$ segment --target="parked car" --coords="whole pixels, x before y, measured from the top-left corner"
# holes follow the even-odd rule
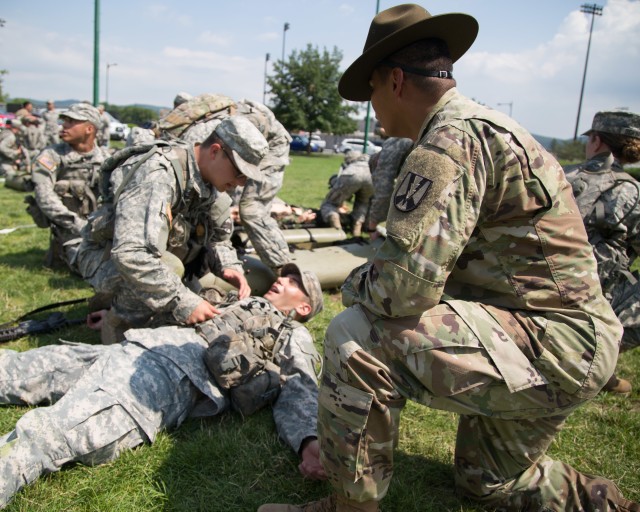
[[[10,119],[14,119],[15,118],[15,114],[14,113],[0,112],[0,128],[2,128],[6,127],[6,121]]]
[[[311,141],[317,145],[318,147],[319,152],[323,152],[326,148],[326,141],[321,138],[320,135],[316,134],[312,134],[310,137]]]
[[[292,135],[292,140],[290,144],[290,151],[307,151],[310,144],[310,148],[311,152],[319,152],[320,149],[316,142],[312,141],[309,143],[309,139],[305,136],[299,135]]]
[[[350,150],[353,150],[363,152],[364,144],[364,139],[347,138],[343,140],[340,144],[335,146],[334,148],[337,153],[344,153]],[[381,147],[376,145],[369,140],[367,143],[367,149],[366,153],[370,155],[376,154],[377,152],[381,151]]]
[[[110,120],[110,140],[126,140],[130,132],[130,128],[126,124],[122,123],[117,119],[110,114],[111,113],[106,112],[106,113]]]

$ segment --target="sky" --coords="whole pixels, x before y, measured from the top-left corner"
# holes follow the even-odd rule
[[[119,105],[144,104],[170,107],[177,92],[184,91],[194,94],[214,92],[263,102],[265,75],[271,73],[273,62],[311,45],[331,51],[335,47],[343,53],[342,71],[361,54],[370,24],[378,5],[381,11],[399,2],[386,0],[180,0],[101,0],[99,12],[99,100]],[[532,133],[562,139],[574,138],[592,16],[581,12],[582,0],[431,0],[419,3],[433,15],[460,11],[475,16],[481,29],[473,46],[453,67],[460,92],[488,106],[509,114]],[[93,100],[94,16],[95,0],[0,0],[0,18],[6,22],[0,29],[0,69],[7,69],[3,88],[10,96],[43,100]],[[640,0],[601,0],[602,16],[595,15],[578,134],[588,130],[596,111],[624,108],[640,114]]]

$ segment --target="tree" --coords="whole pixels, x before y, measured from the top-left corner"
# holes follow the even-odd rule
[[[271,108],[279,121],[289,130],[320,131],[326,133],[344,134],[353,132],[358,124],[348,116],[358,111],[358,107],[343,100],[338,93],[337,86],[340,74],[339,69],[342,54],[335,46],[330,54],[325,47],[322,52],[308,43],[306,50],[292,52],[287,62],[277,61],[274,65],[274,74],[267,79],[273,99]]]
[[[555,155],[557,159],[563,162],[579,162],[585,160],[585,143],[580,138],[576,140],[568,140],[560,142],[552,143],[551,152]]]
[[[2,69],[0,69],[0,103],[4,104],[9,99],[9,95],[6,91],[5,93],[3,86],[4,86],[4,76],[8,74],[8,70]]]
[[[117,106],[109,104],[107,109],[111,114],[122,122],[128,124],[142,125],[150,121],[154,121],[158,119],[158,113],[155,111],[144,107],[134,106]]]

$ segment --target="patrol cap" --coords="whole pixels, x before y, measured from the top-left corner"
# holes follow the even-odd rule
[[[299,276],[302,282],[303,290],[310,300],[311,312],[302,320],[307,321],[323,310],[323,297],[320,283],[316,275],[310,271],[301,271],[299,267],[294,263],[288,263],[282,266],[280,273],[281,276],[285,277],[292,274]]]
[[[224,120],[213,130],[223,143],[231,150],[234,162],[240,171],[247,177],[257,181],[262,181],[262,174],[259,168],[259,164],[266,155],[268,151],[268,144],[265,138],[259,130],[248,120],[242,117],[234,116]]]
[[[582,135],[589,135],[594,132],[599,132],[636,138],[640,138],[640,115],[631,112],[618,110],[620,111],[605,111],[597,112],[593,120],[591,129]]]
[[[345,152],[344,159],[345,164],[349,165],[350,164],[358,160],[362,155],[363,154],[359,151],[355,150],[349,150]]]
[[[65,118],[64,117],[75,120],[82,121],[86,121],[92,124],[98,129],[101,124],[101,114],[97,108],[87,103],[74,103],[66,110],[60,114],[60,117]]]

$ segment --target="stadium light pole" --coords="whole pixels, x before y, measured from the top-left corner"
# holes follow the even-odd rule
[[[371,103],[369,100],[367,103],[366,115],[365,118],[364,137],[363,150],[363,154],[367,154],[368,138],[369,129],[370,121],[370,117]],[[380,4],[379,0],[376,0],[376,16],[379,11]]]
[[[595,4],[583,4],[581,7],[581,12],[592,15],[585,62],[583,75],[581,89],[576,122],[573,140],[577,140],[578,127],[580,119],[581,109],[587,72],[587,68],[590,50],[591,40],[595,17],[596,15],[601,16],[603,8]]]
[[[266,98],[267,72],[267,66],[270,59],[270,54],[266,52],[265,64],[264,75],[263,96],[263,104],[267,104],[265,102]]]
[[[93,105],[97,106],[99,102],[99,61],[100,17],[100,0],[94,0],[94,58],[93,81]]]
[[[283,37],[282,54],[282,62],[284,66],[285,54],[285,47],[286,31],[290,29],[290,24],[287,22],[284,23],[283,33]]]
[[[109,71],[110,67],[117,66],[117,63],[107,63],[106,66],[106,74],[105,95],[105,108],[109,107],[108,106],[109,100]]]

